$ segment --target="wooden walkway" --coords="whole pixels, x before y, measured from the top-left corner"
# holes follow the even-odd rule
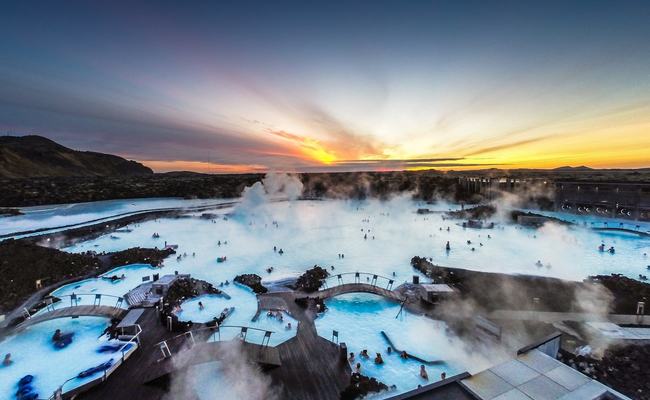
[[[370,293],[382,296],[400,302],[404,300],[403,296],[398,292],[378,286],[365,283],[347,283],[320,290],[313,294],[319,297],[325,299],[344,294],[351,293],[357,293],[361,292],[366,293]]]
[[[247,359],[252,362],[259,364],[262,368],[271,368],[281,366],[281,360],[277,348],[245,342],[236,343],[232,341],[224,341],[220,342],[199,343],[180,351],[148,368],[148,373],[144,381],[145,384],[154,383],[162,378],[166,378],[170,375],[186,370],[190,366],[224,359],[224,355],[231,355],[231,351],[225,347],[234,347],[240,345],[242,353],[246,355]],[[150,351],[156,351],[154,348]]]
[[[313,312],[302,310],[293,303],[291,307],[291,313],[300,323],[295,337],[277,346],[282,362],[282,367],[271,370],[269,374],[273,381],[282,391],[281,399],[339,400],[341,391],[350,384],[351,369],[345,357],[341,357],[340,347],[318,335],[313,320],[314,316]]]
[[[249,355],[250,359],[268,366],[262,369],[271,379],[274,388],[281,392],[280,399],[340,400],[340,393],[350,382],[351,369],[345,357],[341,357],[341,351],[339,346],[318,335],[314,324],[315,310],[302,308],[295,303],[296,294],[292,292],[284,292],[272,294],[283,300],[270,300],[267,305],[282,305],[299,323],[295,337],[273,348],[269,348],[263,358],[255,355],[256,345],[245,344],[253,353]],[[234,342],[206,343],[196,343],[190,353],[182,350],[172,349],[173,359],[160,361],[162,354],[156,344],[164,340],[172,339],[177,333],[168,332],[160,322],[154,308],[145,308],[144,312],[137,322],[144,329],[141,335],[142,347],[137,351],[103,383],[80,395],[79,399],[110,400],[118,398],[145,400],[159,400],[170,396],[170,384],[178,379],[182,381],[185,374],[183,370],[183,353],[192,354],[193,361],[187,361],[185,366],[219,359],[219,347]],[[181,343],[179,347],[187,346]]]
[[[112,306],[92,305],[80,305],[78,306],[64,307],[56,309],[52,311],[44,311],[28,319],[17,325],[14,329],[14,331],[19,331],[36,324],[47,321],[60,318],[91,316],[96,316],[119,319],[125,316],[128,310]]]
[[[148,374],[149,366],[155,364],[157,359],[161,357],[160,351],[154,348],[155,344],[176,335],[167,331],[159,321],[156,311],[152,308],[145,308],[144,312],[137,322],[143,329],[140,336],[141,348],[134,352],[128,360],[111,374],[107,381],[79,395],[77,399],[107,400],[122,399],[154,400],[163,399],[168,395],[165,387],[143,384]]]

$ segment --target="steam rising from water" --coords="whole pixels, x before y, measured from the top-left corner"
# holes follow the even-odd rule
[[[241,202],[233,211],[237,214],[244,214],[248,212],[253,212],[261,206],[273,200],[293,200],[297,199],[301,196],[303,189],[303,185],[298,176],[283,173],[268,173],[263,180],[245,188],[242,193]]]
[[[246,400],[280,400],[279,389],[272,386],[270,377],[264,374],[258,366],[250,362],[244,354],[241,342],[234,340],[230,342],[222,342],[221,358],[219,361],[192,366],[184,373],[179,373],[172,377],[170,390],[165,400],[186,399],[215,400],[219,399]],[[184,357],[183,353],[179,353],[177,357]]]

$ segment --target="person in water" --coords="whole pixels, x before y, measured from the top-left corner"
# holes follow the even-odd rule
[[[446,245],[445,249],[446,247],[446,251],[450,251],[450,243],[451,242],[447,241]]]
[[[441,380],[447,379],[446,378],[446,372],[442,372],[440,376]]]
[[[198,302],[199,310],[204,310],[205,307],[204,306],[202,302],[200,301]]]
[[[400,355],[400,358],[404,359],[408,359],[408,355],[406,351],[402,351]]]
[[[374,363],[378,365],[379,365],[384,363],[383,359],[380,353],[376,353],[376,358],[375,356]]]
[[[3,361],[3,366],[7,366],[11,365],[13,361],[11,359],[11,353],[7,353],[4,358]]]
[[[52,337],[52,341],[55,342],[57,342],[61,340],[62,338],[62,334],[60,329],[56,329]]]
[[[390,354],[392,353],[392,347],[388,346],[387,349],[387,353]]]
[[[349,362],[354,362],[355,358],[355,356],[354,352],[350,352],[349,356],[348,358]]]
[[[427,380],[428,380],[428,374],[424,365],[421,365],[420,368],[420,373],[419,373],[421,378]]]
[[[598,249],[600,252],[604,252],[605,250],[605,244],[603,243],[601,243],[598,248]]]
[[[361,364],[359,363],[357,363],[355,369],[355,373],[360,374],[361,372]]]
[[[360,352],[360,356],[363,358],[369,358],[369,356],[367,350],[368,349],[364,349]]]

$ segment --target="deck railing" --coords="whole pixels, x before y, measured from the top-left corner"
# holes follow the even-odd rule
[[[331,287],[347,284],[367,284],[374,286],[382,287],[388,290],[392,290],[395,281],[394,279],[373,273],[365,272],[347,272],[343,273],[339,273],[333,274],[328,277],[321,280],[325,289],[330,287],[329,281],[330,282],[336,279],[336,283]]]
[[[161,341],[153,346],[159,348],[164,358],[172,357],[172,349],[176,343],[181,342],[181,346],[188,343],[190,348],[196,344],[197,340],[196,336],[203,338],[205,342],[217,342],[236,339],[241,339],[244,343],[247,340],[249,331],[259,332],[264,333],[260,345],[265,346],[269,345],[271,335],[276,332],[254,327],[234,325],[219,325],[211,327],[205,327],[185,332],[168,339]],[[221,332],[225,329],[234,329],[236,333],[232,336],[222,340]]]
[[[138,323],[133,325],[120,328],[121,333],[120,337],[127,335],[132,336],[129,340],[124,342],[120,348],[116,353],[120,351],[121,357],[115,362],[109,368],[105,369],[101,375],[78,386],[68,391],[64,391],[65,385],[73,381],[79,377],[75,376],[67,380],[57,388],[57,389],[49,399],[52,400],[60,400],[66,398],[72,398],[78,394],[83,392],[105,381],[121,364],[125,362],[136,349],[140,347],[140,336],[142,329]],[[129,328],[133,329],[133,333],[128,333],[124,330]]]

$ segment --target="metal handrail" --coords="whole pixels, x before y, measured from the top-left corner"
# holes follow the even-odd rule
[[[336,277],[337,281],[337,286],[341,285],[346,284],[343,280],[343,276],[354,275],[354,282],[349,282],[348,284],[353,283],[351,284],[369,284],[373,286],[377,286],[377,282],[379,278],[383,279],[387,281],[386,289],[391,289],[396,279],[383,276],[375,273],[367,272],[345,272],[341,273],[336,273],[332,274],[326,278],[320,280],[327,289],[328,286],[327,281]],[[369,283],[367,282],[361,282],[361,275],[373,277],[372,278]]]
[[[137,324],[125,327],[121,327],[122,335],[124,335],[124,328],[135,327],[136,331],[132,338],[123,344],[118,351],[121,353],[121,358],[120,362],[114,364],[110,367],[103,371],[102,376],[91,380],[85,383],[83,386],[94,384],[98,381],[104,382],[126,359],[126,354],[129,350],[125,350],[128,345],[134,343],[138,344],[134,349],[134,350],[139,347],[139,337],[142,331],[141,325]],[[63,387],[69,382],[79,377],[76,375],[73,377],[68,379],[61,384],[49,398],[49,400],[58,400],[63,398]]]
[[[125,299],[121,296],[97,293],[75,293],[67,295],[51,295],[44,299],[46,306],[43,310],[50,311],[54,311],[55,305],[64,303],[63,299],[69,298],[71,304],[66,307],[74,307],[84,305],[101,306],[101,302],[102,298],[111,298],[116,299],[115,304],[111,306],[114,308],[123,308],[122,305]],[[93,299],[93,304],[79,304],[82,297],[86,297],[89,296]],[[53,299],[60,299],[54,303]]]
[[[169,343],[174,341],[182,337],[189,337],[193,346],[196,342],[193,335],[198,332],[210,331],[211,333],[207,338],[206,342],[209,342],[211,338],[215,341],[221,341],[221,337],[220,333],[222,328],[236,328],[240,330],[240,335],[243,340],[246,341],[247,334],[249,330],[254,331],[264,332],[264,336],[262,339],[262,346],[268,345],[271,335],[276,332],[268,330],[249,326],[233,325],[217,325],[209,327],[205,327],[181,333],[168,339],[159,342],[154,345],[154,347],[160,348],[164,357],[171,356],[171,351],[169,348]],[[215,335],[219,335],[218,340],[214,340]],[[166,349],[167,355],[165,352]]]

